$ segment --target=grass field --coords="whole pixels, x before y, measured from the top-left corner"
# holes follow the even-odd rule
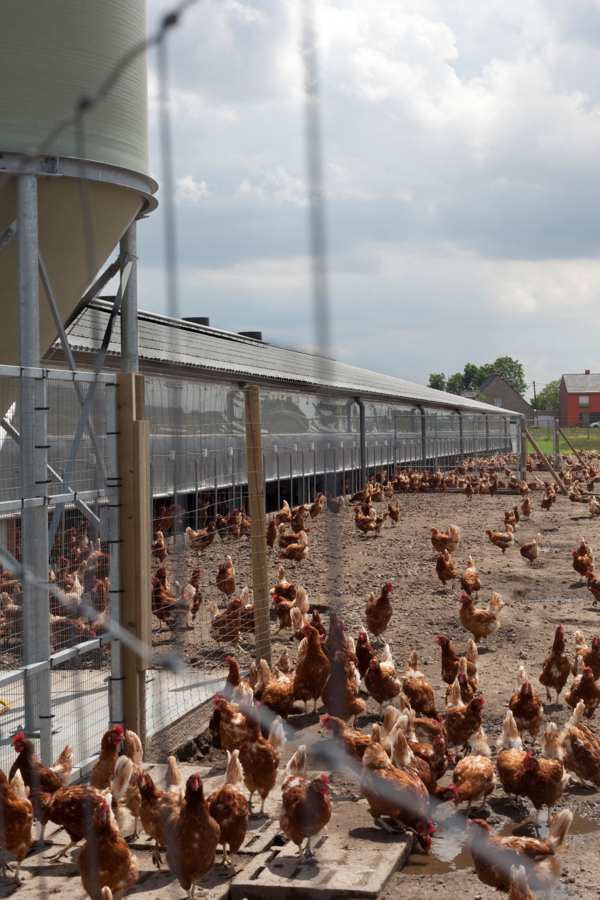
[[[582,451],[594,449],[600,451],[600,428],[582,428],[576,427],[563,430],[575,448]],[[554,452],[553,441],[553,433],[551,429],[535,427],[529,427],[529,431],[538,444],[541,450],[546,454],[551,454]],[[560,435],[560,449],[562,453],[568,454],[572,452],[565,440]]]

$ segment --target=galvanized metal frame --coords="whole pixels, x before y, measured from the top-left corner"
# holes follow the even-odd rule
[[[40,276],[58,333],[62,348],[71,370],[76,372],[76,366],[68,339],[58,308],[47,272],[40,249],[38,249],[38,261]],[[106,484],[106,472],[102,455],[99,449],[91,416],[88,415],[85,425],[89,434],[91,443],[104,484]],[[75,390],[82,409],[84,407],[84,399],[80,383],[75,381]]]
[[[123,293],[126,288],[133,261],[128,259],[121,273],[121,281],[107,325],[104,337],[95,363],[94,374],[98,375],[102,369],[110,341],[113,324],[121,305]],[[92,380],[83,405],[64,475],[64,480],[68,485],[77,457],[80,444],[89,415],[94,397],[97,380]],[[52,547],[53,542],[63,509],[63,504],[58,504],[55,508],[48,533],[48,547]]]

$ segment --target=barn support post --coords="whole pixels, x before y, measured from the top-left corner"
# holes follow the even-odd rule
[[[151,650],[151,503],[150,480],[150,423],[145,418],[144,376],[136,373],[118,373],[117,380],[118,461],[120,478],[120,553],[121,625]],[[146,739],[146,673],[149,663],[129,647],[122,646],[123,716],[125,728],[137,732],[144,746]]]
[[[135,219],[125,232],[120,242],[121,257],[133,261],[123,296],[121,311],[121,371],[126,372],[137,373],[139,369],[138,342],[138,310],[137,287],[137,227]]]
[[[361,481],[358,489],[364,488],[367,480],[366,435],[365,405],[363,401],[360,397],[356,397],[355,400],[359,408],[360,438],[360,471]]]
[[[459,453],[461,464],[464,462],[464,438],[463,421],[462,412],[458,409],[454,411],[456,411],[459,417]]]
[[[421,415],[421,451],[422,469],[425,471],[427,459],[427,427],[425,410],[422,405],[418,405]]]
[[[268,587],[267,552],[265,526],[265,504],[260,401],[260,391],[258,385],[245,385],[244,390],[246,426],[246,441],[250,527],[255,636],[255,651],[257,660],[264,659],[271,665],[270,608],[270,601]]]

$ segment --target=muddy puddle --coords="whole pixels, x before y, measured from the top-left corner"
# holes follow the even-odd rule
[[[410,856],[402,871],[408,875],[439,875],[473,867],[472,858],[466,843],[465,817],[463,813],[447,817],[439,826],[432,839],[432,847],[430,853],[426,854],[418,849]],[[532,823],[514,822],[510,820],[500,826],[494,827],[495,834],[501,837],[513,836],[538,838],[542,840],[546,837],[548,829],[545,820],[537,831]],[[575,815],[569,833],[571,835],[583,835],[598,830],[600,826],[600,821]]]

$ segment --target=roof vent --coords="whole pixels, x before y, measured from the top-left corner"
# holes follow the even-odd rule
[[[243,331],[237,333],[240,335],[255,340],[262,341],[262,331]]]
[[[183,320],[184,321],[190,322],[194,324],[206,326],[210,327],[210,321],[208,317],[201,317],[193,316],[191,317],[184,317]]]
[[[590,370],[585,370],[585,374],[588,375],[590,375]]]

